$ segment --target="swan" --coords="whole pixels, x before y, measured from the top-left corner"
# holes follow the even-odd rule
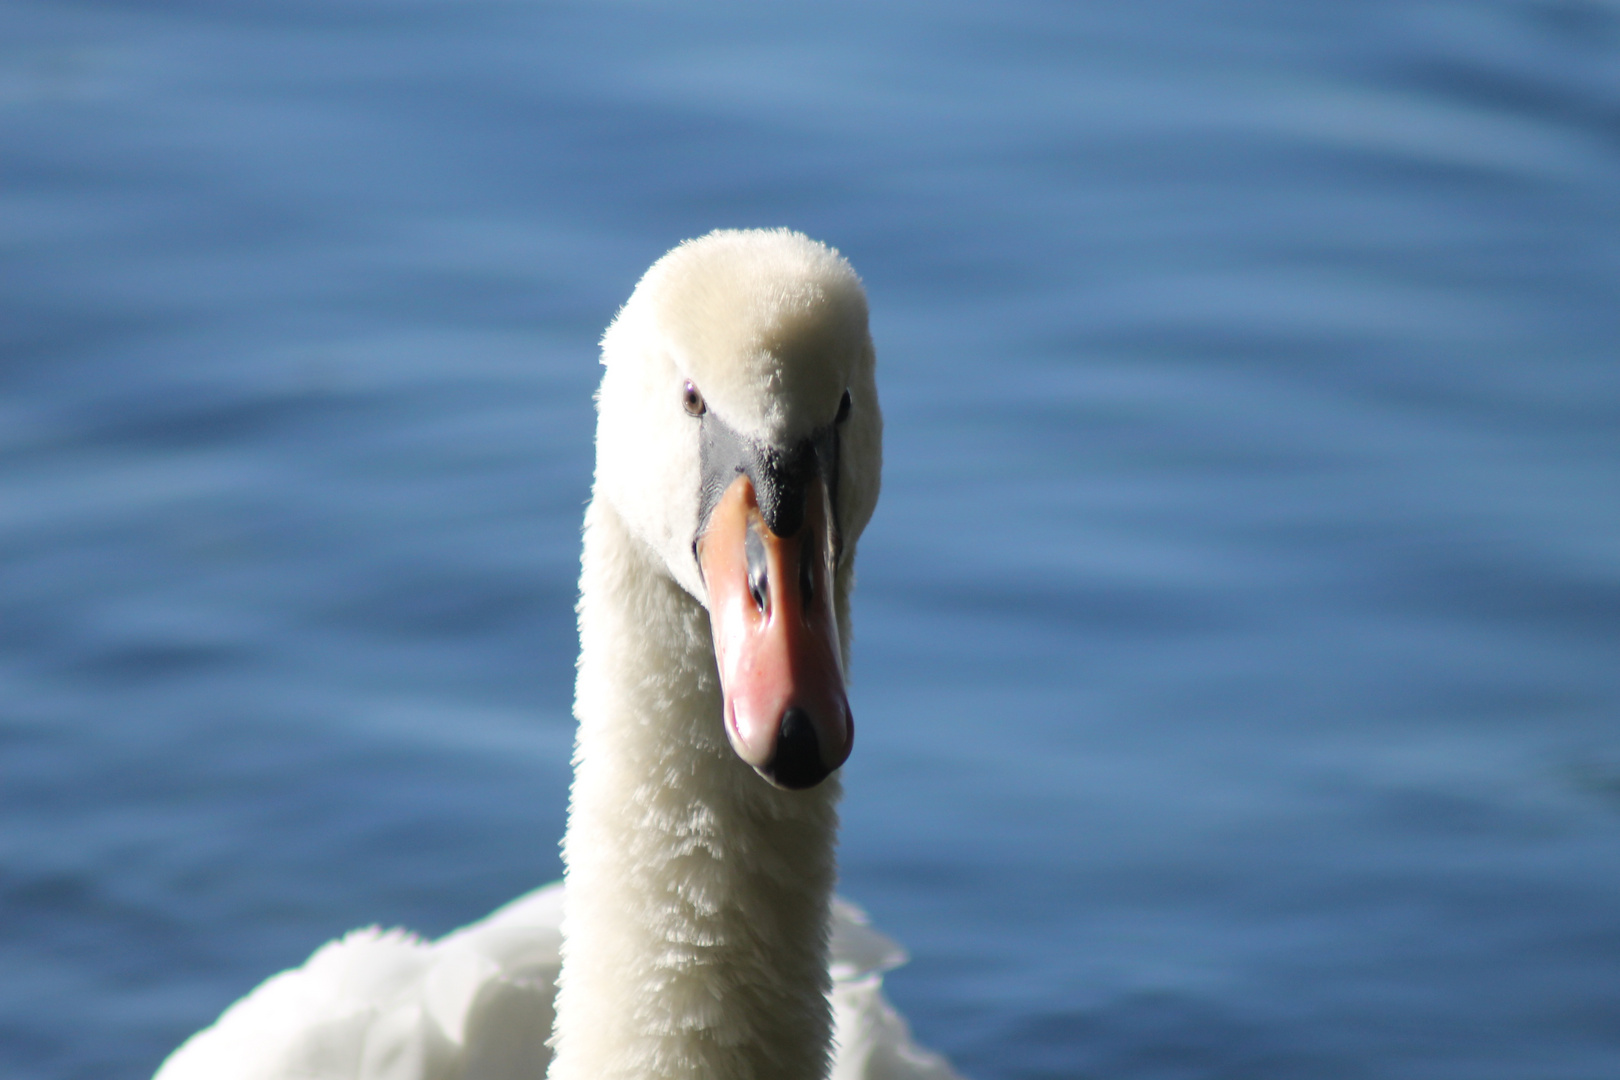
[[[563,852],[566,877],[432,943],[400,930],[361,929],[321,948],[301,967],[274,976],[171,1054],[156,1080],[652,1080],[961,1080],[942,1057],[919,1047],[882,992],[881,977],[906,957],[856,906],[834,896],[839,769],[853,748],[854,726],[845,691],[856,545],[879,497],[882,428],[864,288],[843,256],[795,231],[723,230],[678,245],[648,270],[603,336],[594,485],[583,528],[574,770]]]

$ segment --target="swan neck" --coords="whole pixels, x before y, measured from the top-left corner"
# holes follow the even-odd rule
[[[721,723],[721,699],[707,611],[678,585],[605,499],[597,497],[587,511],[579,612],[581,647],[576,699],[575,771],[564,850],[567,884],[551,1079],[820,1080],[828,1074],[831,1025],[827,968],[828,913],[835,874],[837,776],[808,791],[781,791],[767,784],[730,749]]]

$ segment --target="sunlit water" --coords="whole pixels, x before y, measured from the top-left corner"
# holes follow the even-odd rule
[[[869,285],[888,423],[884,501],[861,549],[854,702],[862,738],[847,772],[842,886],[915,954],[890,986],[918,1033],[973,1078],[1614,1078],[1620,1066],[1620,9],[1609,3],[696,4],[318,1],[222,3],[0,3],[0,1076],[137,1079],[231,1000],[344,929],[380,921],[437,935],[556,875],[568,772],[577,524],[588,491],[596,337],[646,265],[675,241],[719,225],[791,224],[842,248]]]

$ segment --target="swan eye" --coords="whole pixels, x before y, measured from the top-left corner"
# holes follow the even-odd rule
[[[701,394],[691,380],[685,380],[683,387],[683,403],[686,412],[694,417],[703,415],[706,410],[706,405]]]
[[[836,416],[835,423],[843,423],[847,418],[851,408],[851,396],[847,389],[842,396]]]

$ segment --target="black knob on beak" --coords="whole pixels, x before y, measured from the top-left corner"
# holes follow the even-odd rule
[[[831,770],[824,765],[810,715],[802,708],[795,706],[787,709],[781,720],[774,757],[761,771],[769,780],[781,787],[794,790],[800,790],[816,786],[828,776]]]

